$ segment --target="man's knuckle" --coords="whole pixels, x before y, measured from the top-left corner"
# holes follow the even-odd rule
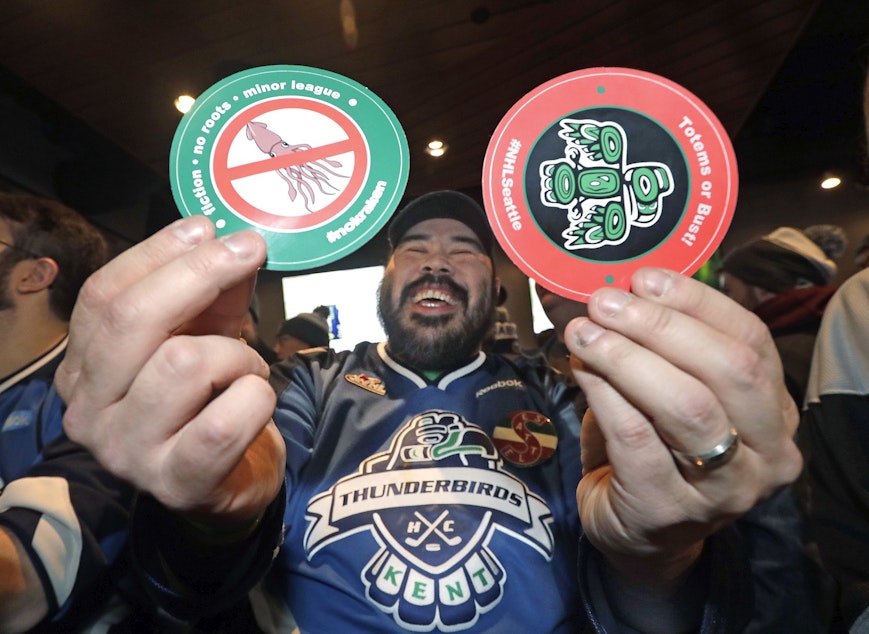
[[[687,433],[694,434],[701,433],[709,427],[709,423],[717,416],[719,407],[715,399],[709,394],[696,393],[690,394],[686,393],[680,396],[675,403],[675,416]]]
[[[657,435],[652,427],[642,422],[629,422],[618,426],[616,431],[621,443],[625,445],[628,449],[633,449],[640,450],[649,446],[657,442]]]
[[[80,408],[77,401],[73,401],[68,404],[63,417],[63,427],[65,432],[70,439],[76,442],[80,442],[84,435],[84,431],[87,429],[85,424],[86,418],[80,412]]]
[[[655,338],[667,337],[673,326],[673,313],[668,309],[650,304],[651,310],[645,311],[638,316],[638,320],[645,331]]]
[[[193,337],[179,336],[169,338],[159,347],[158,359],[165,372],[170,375],[176,375],[182,377],[188,377],[203,371],[205,364],[205,358]]]
[[[731,375],[748,389],[755,389],[759,383],[767,378],[767,371],[763,364],[760,356],[756,349],[745,343],[735,343],[726,350],[728,368],[732,370]]]
[[[123,333],[141,326],[141,322],[145,313],[144,307],[138,302],[128,298],[124,300],[119,299],[108,303],[104,309],[105,318],[104,323],[109,324],[113,330]]]
[[[85,307],[97,309],[107,304],[110,296],[107,286],[106,274],[103,270],[98,270],[87,278],[80,289],[77,301]]]
[[[758,347],[772,342],[771,334],[768,327],[757,314],[750,313],[746,321],[744,339],[748,344],[754,347]]]
[[[219,416],[212,416],[201,424],[198,431],[199,439],[204,447],[219,451],[231,445],[237,441],[237,428],[234,422]]]

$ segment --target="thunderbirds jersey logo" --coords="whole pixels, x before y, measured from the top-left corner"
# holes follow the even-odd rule
[[[414,417],[398,432],[389,450],[363,461],[358,472],[339,480],[330,490],[310,500],[306,515],[309,525],[303,542],[309,559],[327,545],[364,530],[371,531],[379,548],[360,574],[369,601],[392,616],[399,625],[412,631],[459,631],[471,627],[481,615],[499,604],[508,575],[489,543],[496,529],[537,551],[547,562],[552,557],[551,511],[543,500],[529,491],[521,480],[502,470],[502,462],[491,440],[481,429],[451,412],[429,411]]]
[[[561,120],[558,137],[564,141],[564,157],[541,162],[539,169],[541,203],[546,207],[565,210],[569,224],[562,234],[564,248],[569,251],[595,249],[604,246],[621,244],[627,240],[632,229],[652,227],[661,217],[665,197],[673,192],[673,176],[666,164],[654,162],[627,163],[627,137],[623,128],[616,122],[566,118]]]

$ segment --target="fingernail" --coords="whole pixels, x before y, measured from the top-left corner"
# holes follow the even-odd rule
[[[631,301],[633,296],[627,292],[615,289],[602,289],[597,297],[598,306],[603,313],[608,316],[615,316]]]
[[[667,293],[673,284],[673,274],[668,271],[660,269],[648,269],[643,272],[643,280],[645,288],[654,296],[660,297]]]
[[[585,346],[591,344],[605,332],[605,329],[599,326],[588,319],[582,321],[575,331],[577,343],[581,346]]]
[[[175,236],[185,242],[192,244],[197,244],[201,242],[205,235],[205,224],[192,218],[183,218],[172,223],[172,230]]]
[[[246,233],[241,232],[231,233],[219,239],[222,243],[240,259],[244,259],[248,258],[254,253],[255,249],[251,237]]]

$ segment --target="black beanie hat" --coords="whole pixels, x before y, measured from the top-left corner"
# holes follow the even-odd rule
[[[389,226],[388,233],[390,247],[393,251],[410,228],[423,221],[436,218],[454,219],[466,225],[477,235],[487,254],[491,257],[494,240],[485,212],[471,197],[456,191],[446,190],[432,192],[416,198],[399,211]]]
[[[329,335],[328,324],[323,318],[316,314],[312,313],[300,313],[294,317],[283,322],[278,330],[277,337],[286,336],[291,336],[302,341],[312,347],[327,347],[329,344]]]
[[[776,293],[809,286],[821,286],[829,284],[836,271],[836,264],[827,257],[823,250],[802,232],[791,227],[782,227],[767,235],[735,249],[723,258],[719,269],[749,284]]]

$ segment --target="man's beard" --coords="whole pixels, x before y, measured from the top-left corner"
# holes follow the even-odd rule
[[[392,303],[393,279],[387,272],[382,281],[378,293],[378,314],[388,338],[388,347],[391,355],[404,364],[423,371],[436,371],[451,368],[466,361],[477,352],[482,341],[493,325],[495,297],[494,284],[490,284],[488,290],[481,293],[474,306],[468,306],[468,293],[450,278],[431,275],[424,275],[403,289],[397,306]],[[420,286],[429,283],[447,285],[464,308],[464,314],[426,316],[413,313],[403,314],[402,307],[407,304]]]

